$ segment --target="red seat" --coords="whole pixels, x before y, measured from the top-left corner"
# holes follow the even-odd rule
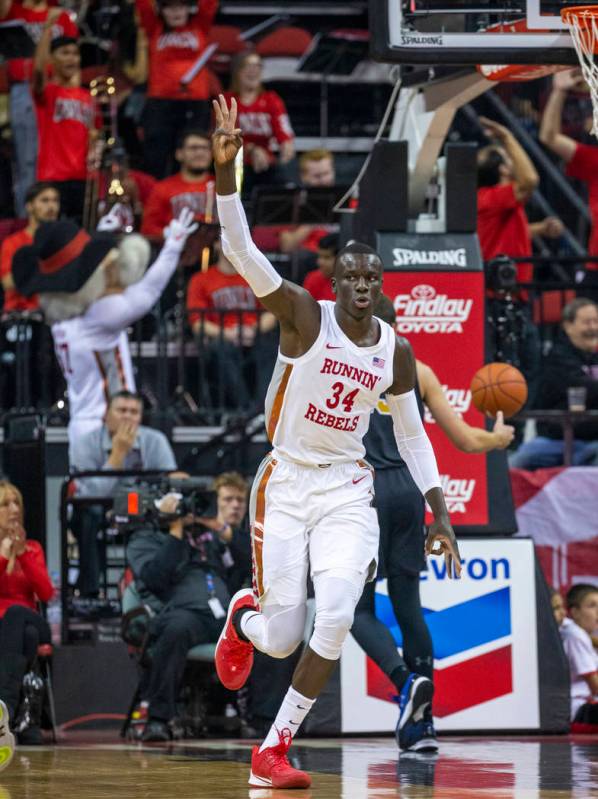
[[[231,25],[215,25],[211,28],[210,35],[210,43],[217,44],[217,49],[208,62],[210,67],[217,72],[221,74],[228,72],[232,56],[233,56],[247,49],[247,44],[241,37],[241,28]]]
[[[213,25],[210,31],[210,43],[214,43],[218,44],[218,51],[225,54],[231,55],[243,51],[248,46],[241,37],[241,28],[231,25]]]
[[[537,324],[559,324],[562,320],[562,311],[565,305],[574,299],[576,293],[572,290],[566,291],[557,291],[544,291],[542,295],[534,300],[533,311],[533,321]]]
[[[301,57],[313,41],[310,33],[302,28],[290,26],[286,26],[277,29],[260,40],[256,47],[256,52],[263,57]]]
[[[264,252],[280,252],[280,247],[279,239],[280,231],[285,227],[278,225],[262,225],[253,227],[252,232],[252,238],[258,248]]]
[[[38,657],[45,658],[52,657],[53,653],[53,648],[52,644],[40,644],[37,649],[37,653]]]

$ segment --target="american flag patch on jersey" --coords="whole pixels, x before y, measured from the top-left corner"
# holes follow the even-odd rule
[[[373,366],[379,368],[384,368],[385,364],[385,359],[374,356],[373,359]]]

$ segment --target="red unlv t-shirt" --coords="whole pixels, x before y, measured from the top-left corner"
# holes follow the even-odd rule
[[[197,181],[185,181],[179,173],[156,183],[145,205],[141,230],[142,234],[150,236],[163,236],[163,230],[173,218],[177,218],[182,208],[188,208],[193,211],[195,218],[199,221],[205,221],[207,210],[211,221],[215,221],[216,215],[215,183],[212,174]]]
[[[157,15],[150,0],[136,0],[136,8],[141,24],[147,35],[149,43],[149,71],[147,96],[151,98],[204,100],[209,99],[209,74],[204,65],[185,88],[181,88],[181,80],[194,65],[208,44],[208,35],[218,4],[218,0],[200,0],[198,12],[189,19],[188,23],[184,26],[170,30],[166,29],[161,17]]]
[[[588,184],[588,195],[589,207],[592,220],[592,228],[588,245],[588,254],[593,255],[598,255],[598,147],[578,143],[573,157],[567,167],[567,176],[584,181]],[[588,270],[598,270],[598,262],[589,262],[585,264]]]
[[[88,90],[78,87],[62,87],[55,83],[49,82],[40,94],[35,95],[38,120],[39,141],[38,164],[38,180],[55,181],[86,180],[89,133],[94,121],[94,110],[91,96]]]
[[[6,17],[2,20],[3,22],[19,20],[23,20],[27,33],[36,45],[40,40],[43,28],[51,7],[40,10],[25,7],[22,3],[13,1]],[[34,61],[30,58],[15,58],[8,61],[8,75],[10,82],[30,81],[32,77],[32,66]],[[52,39],[64,36],[79,38],[78,28],[65,10],[52,25]]]
[[[218,324],[222,323],[224,327],[233,327],[241,325],[254,326],[257,322],[257,314],[250,312],[258,308],[258,300],[247,283],[238,273],[224,274],[216,266],[212,266],[204,273],[200,272],[193,275],[189,282],[187,296],[187,309],[216,309],[224,311],[230,309],[231,313],[219,314],[206,314],[206,320]],[[200,314],[189,313],[189,321],[191,325],[200,318]],[[233,312],[240,309],[250,311],[241,314]]]
[[[295,138],[283,99],[275,91],[263,91],[252,104],[246,105],[240,102],[238,95],[228,92],[224,94],[228,104],[233,96],[237,99],[238,111],[237,122],[243,134],[244,146],[244,159],[247,163],[250,159],[250,144],[256,145],[265,149],[269,152],[271,161],[275,160],[271,148],[272,141],[275,140],[279,143]]]

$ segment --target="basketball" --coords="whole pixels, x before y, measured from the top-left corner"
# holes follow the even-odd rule
[[[500,362],[493,362],[482,367],[476,372],[472,379],[470,388],[474,405],[481,412],[494,417],[501,410],[506,418],[513,416],[521,409],[527,400],[528,390],[525,378],[519,370],[508,364]]]

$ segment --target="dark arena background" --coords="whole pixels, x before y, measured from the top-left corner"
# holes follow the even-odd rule
[[[289,0],[112,0],[0,0],[0,799],[142,797],[233,797],[587,799],[598,795],[598,69],[598,5],[551,0]],[[327,340],[323,373],[338,376],[324,410],[311,403],[315,382],[286,390],[301,362],[279,356],[279,322],[268,299],[225,247],[233,228],[222,223],[224,171],[210,137],[223,124],[211,101],[222,95],[227,108],[236,100],[243,146],[234,159],[236,183],[252,240],[280,276],[320,302],[335,302],[335,284],[365,286],[363,266],[346,279],[342,249],[355,240],[373,249],[384,267],[383,304],[373,310],[409,342],[417,361],[416,392],[461,556],[462,578],[454,581],[446,558],[424,554],[424,526],[434,523],[430,493],[424,510],[412,459],[396,464],[393,401],[373,398],[365,458],[349,463],[375,481],[378,518],[393,542],[343,634],[341,656],[289,749],[278,720],[308,661],[323,612],[309,576],[300,646],[276,659],[255,649],[252,673],[238,691],[224,686],[215,648],[223,628],[243,648],[254,608],[225,620],[232,596],[251,588],[265,601],[264,574],[273,573],[265,514],[281,449],[281,425],[296,406],[301,424],[316,422],[323,442],[356,430],[365,392],[391,367],[392,358],[373,357],[370,373],[347,363],[372,347],[356,340],[335,309],[339,340]],[[312,786],[256,775],[257,748],[274,725],[282,737],[270,756],[286,775],[308,772]],[[329,464],[321,455],[308,470],[324,481]],[[288,497],[296,500],[302,487],[286,477]],[[303,439],[290,426],[285,434],[299,448]]]

